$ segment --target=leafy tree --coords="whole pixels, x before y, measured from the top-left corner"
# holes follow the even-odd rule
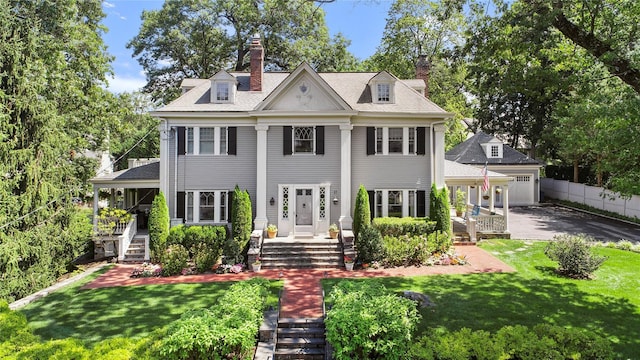
[[[135,56],[148,75],[148,81],[144,91],[152,93],[154,99],[168,102],[179,94],[178,83],[185,78],[208,78],[223,69],[246,70],[249,66],[249,39],[256,34],[262,35],[265,52],[265,67],[270,70],[289,70],[306,60],[319,71],[345,70],[355,66],[356,60],[346,49],[349,43],[341,34],[330,39],[324,20],[324,11],[311,1],[253,0],[228,1],[224,0],[204,1],[181,0],[165,2],[161,10],[144,11],[142,15],[143,24],[138,35],[126,45],[133,50]]]
[[[113,121],[112,108],[109,104],[112,97],[103,87],[111,59],[101,38],[104,29],[100,24],[104,16],[99,2],[82,0],[76,1],[39,2],[11,0],[0,0],[0,173],[2,177],[0,187],[0,297],[10,300],[22,297],[38,289],[49,285],[62,274],[73,260],[87,250],[91,227],[87,217],[79,213],[72,203],[72,197],[84,196],[85,182],[95,169],[93,162],[80,159],[76,154],[101,142],[105,126]]]
[[[387,22],[381,43],[375,54],[364,62],[364,68],[373,71],[387,70],[400,78],[407,79],[415,77],[416,64],[420,55],[425,55],[430,62],[429,98],[444,109],[455,114],[454,118],[447,123],[446,148],[449,149],[466,139],[466,132],[460,121],[464,118],[472,116],[472,111],[467,102],[465,94],[466,82],[466,65],[463,59],[455,56],[455,49],[464,44],[464,32],[466,25],[462,11],[462,2],[457,0],[430,1],[426,0],[396,0],[389,10]]]
[[[566,37],[595,57],[607,68],[611,75],[616,76],[629,85],[635,92],[640,94],[640,53],[637,48],[637,40],[640,36],[640,30],[637,25],[637,20],[640,15],[640,4],[634,0],[621,0],[613,2],[606,0],[568,0],[560,1],[522,0],[525,5],[525,12],[530,15],[534,14],[538,15],[539,28],[552,26],[558,30]]]
[[[369,198],[368,193],[365,187],[361,184],[358,192],[356,198],[354,210],[353,227],[354,236],[358,237],[361,229],[371,224],[371,218]]]
[[[160,260],[167,244],[167,238],[169,237],[170,219],[169,212],[164,194],[161,191],[154,199],[151,206],[148,223],[148,228],[150,239],[151,257],[156,260]]]

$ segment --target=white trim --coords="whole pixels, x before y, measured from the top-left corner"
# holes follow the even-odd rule
[[[341,173],[340,184],[341,199],[339,199],[340,203],[340,213],[339,222],[342,229],[351,229],[353,220],[351,217],[351,175],[352,147],[351,142],[353,125],[340,125],[341,141],[340,150],[340,169]]]
[[[278,212],[277,219],[271,221],[272,224],[277,220],[278,233],[284,235],[291,235],[295,236],[296,228],[296,212],[297,190],[312,189],[312,223],[311,228],[314,235],[328,231],[328,229],[331,219],[331,183],[318,183],[316,184],[278,184],[278,195],[277,206]],[[288,187],[288,218],[284,219],[282,216],[284,212],[282,193],[284,187]],[[325,215],[324,219],[320,219],[320,188],[325,187]],[[304,224],[301,228],[305,228]]]
[[[263,231],[266,227],[268,222],[267,215],[267,157],[267,133],[269,126],[267,125],[255,125],[256,134],[256,165],[256,217],[254,220],[254,230],[258,230]]]
[[[189,218],[188,210],[189,211],[188,203],[189,194],[193,194],[193,212],[191,221],[185,221],[186,223],[201,224],[224,224],[229,222],[229,219],[221,220],[221,214],[223,213],[220,208],[222,193],[226,193],[226,198],[225,217],[228,210],[228,197],[229,190],[185,190],[185,220]],[[200,197],[201,193],[213,193],[214,197],[213,211],[214,215],[213,220],[200,220]]]

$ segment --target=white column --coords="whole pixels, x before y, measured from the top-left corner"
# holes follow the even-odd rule
[[[268,220],[266,215],[267,209],[267,133],[269,126],[267,125],[256,125],[255,128],[257,132],[257,164],[256,199],[256,217],[254,221],[255,230],[263,230],[266,228]]]
[[[351,216],[351,193],[352,189],[351,180],[351,132],[354,126],[350,124],[344,124],[340,125],[341,135],[341,145],[340,149],[341,155],[341,173],[340,190],[341,194],[340,203],[340,215],[339,219],[342,229],[352,229],[353,220]]]
[[[445,145],[445,131],[446,129],[444,124],[437,124],[433,126],[434,134],[434,147],[433,154],[434,156],[432,160],[435,164],[435,174],[434,178],[435,182],[437,188],[441,188],[445,186],[444,175]]]
[[[510,233],[509,226],[509,188],[507,183],[503,187],[503,211],[505,226],[505,233]]]
[[[495,186],[491,185],[489,190],[490,192],[490,198],[489,211],[491,212],[495,212]]]
[[[93,190],[94,190],[93,203],[93,221],[94,231],[97,231],[98,218],[99,202],[99,187],[98,187],[94,185]]]
[[[476,205],[480,206],[481,208],[482,204],[482,196],[481,185],[476,185]]]
[[[169,193],[169,142],[171,133],[168,124],[167,120],[161,119],[160,125],[158,126],[160,134],[160,172],[159,176],[160,184],[160,191],[167,197],[169,196],[168,191]],[[177,153],[175,155],[177,158]]]

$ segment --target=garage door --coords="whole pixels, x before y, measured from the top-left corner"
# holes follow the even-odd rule
[[[510,205],[531,205],[534,203],[533,188],[534,190],[533,181],[533,176],[529,175],[514,175],[514,180],[509,183],[509,201]]]

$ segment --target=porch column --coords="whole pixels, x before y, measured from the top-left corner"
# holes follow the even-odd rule
[[[490,192],[490,198],[489,211],[491,212],[495,212],[495,186],[491,185],[489,190]]]
[[[503,187],[503,211],[505,226],[505,233],[510,233],[509,226],[509,188],[507,183]]]
[[[350,124],[340,124],[341,136],[341,145],[340,149],[341,155],[341,178],[340,185],[341,189],[340,210],[341,211],[339,221],[342,229],[352,229],[353,218],[350,216],[351,204],[351,193],[352,189],[351,182],[351,132],[354,126]]]
[[[482,203],[481,185],[476,185],[476,204],[481,207]]]
[[[434,154],[433,160],[435,163],[435,174],[434,178],[436,186],[439,189],[445,186],[444,176],[445,142],[445,132],[446,128],[444,124],[437,124],[433,126],[434,134]]]
[[[257,134],[257,164],[256,199],[256,217],[254,221],[255,230],[263,231],[266,228],[268,220],[266,215],[267,211],[267,133],[269,126],[260,124],[255,126]]]
[[[169,141],[172,134],[169,127],[167,120],[162,119],[160,124],[158,127],[160,134],[160,169],[159,174],[160,188],[159,190],[166,196],[164,197],[169,197]],[[175,217],[175,212],[170,213]],[[173,155],[177,157],[177,152]]]
[[[100,188],[95,185],[93,187],[94,192],[93,197],[93,221],[94,231],[97,231],[98,218],[98,214],[99,204],[98,205],[99,199],[99,189]]]

